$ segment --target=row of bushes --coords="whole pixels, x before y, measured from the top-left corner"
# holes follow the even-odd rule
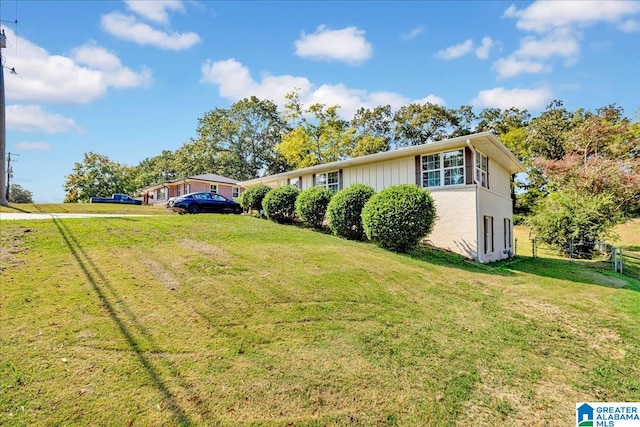
[[[280,223],[292,223],[299,220],[314,228],[322,228],[326,222],[333,234],[352,240],[362,240],[366,238],[379,244],[383,247],[398,252],[404,252],[416,246],[419,241],[431,232],[436,216],[435,206],[429,192],[411,184],[391,186],[377,193],[370,186],[362,184],[353,184],[335,194],[323,187],[312,187],[303,191],[291,186],[272,188],[266,185],[260,185],[248,188],[238,199],[244,210],[250,212],[256,210],[270,219]]]

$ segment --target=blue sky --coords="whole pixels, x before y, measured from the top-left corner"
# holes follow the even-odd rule
[[[15,68],[17,76],[5,70],[7,150],[12,153],[14,176],[12,181],[33,192],[35,202],[60,202],[64,199],[63,181],[86,151],[93,151],[130,167],[165,150],[175,150],[195,136],[198,117],[215,108],[225,108],[251,94],[281,104],[286,93],[297,87],[304,103],[340,104],[343,116],[349,120],[356,108],[389,104],[394,108],[414,102],[434,102],[454,109],[466,104],[476,107],[525,108],[537,116],[551,100],[561,99],[569,110],[584,108],[592,110],[615,102],[633,119],[640,106],[640,1],[542,1],[538,2],[480,1],[231,1],[176,0],[92,1],[1,0],[1,20],[19,20],[18,26],[3,21],[8,47],[2,50],[4,67]]]

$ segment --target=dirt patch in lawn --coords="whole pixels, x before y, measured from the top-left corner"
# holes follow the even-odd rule
[[[0,233],[0,272],[1,272],[10,267],[16,267],[22,264],[23,262],[18,255],[22,252],[26,251],[26,249],[22,244],[21,239],[28,233],[32,232],[32,230],[28,228],[19,226],[20,227],[9,226],[4,224]]]

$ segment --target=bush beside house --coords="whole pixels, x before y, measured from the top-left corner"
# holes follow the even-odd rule
[[[371,186],[363,184],[353,184],[336,193],[328,205],[326,214],[327,222],[333,234],[352,240],[363,240],[365,236],[361,218],[362,210],[367,201],[375,194],[375,190]]]

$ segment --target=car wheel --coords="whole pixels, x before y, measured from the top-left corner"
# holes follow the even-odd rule
[[[187,212],[191,214],[195,214],[199,213],[200,210],[198,205],[192,204],[188,206],[187,211]]]

